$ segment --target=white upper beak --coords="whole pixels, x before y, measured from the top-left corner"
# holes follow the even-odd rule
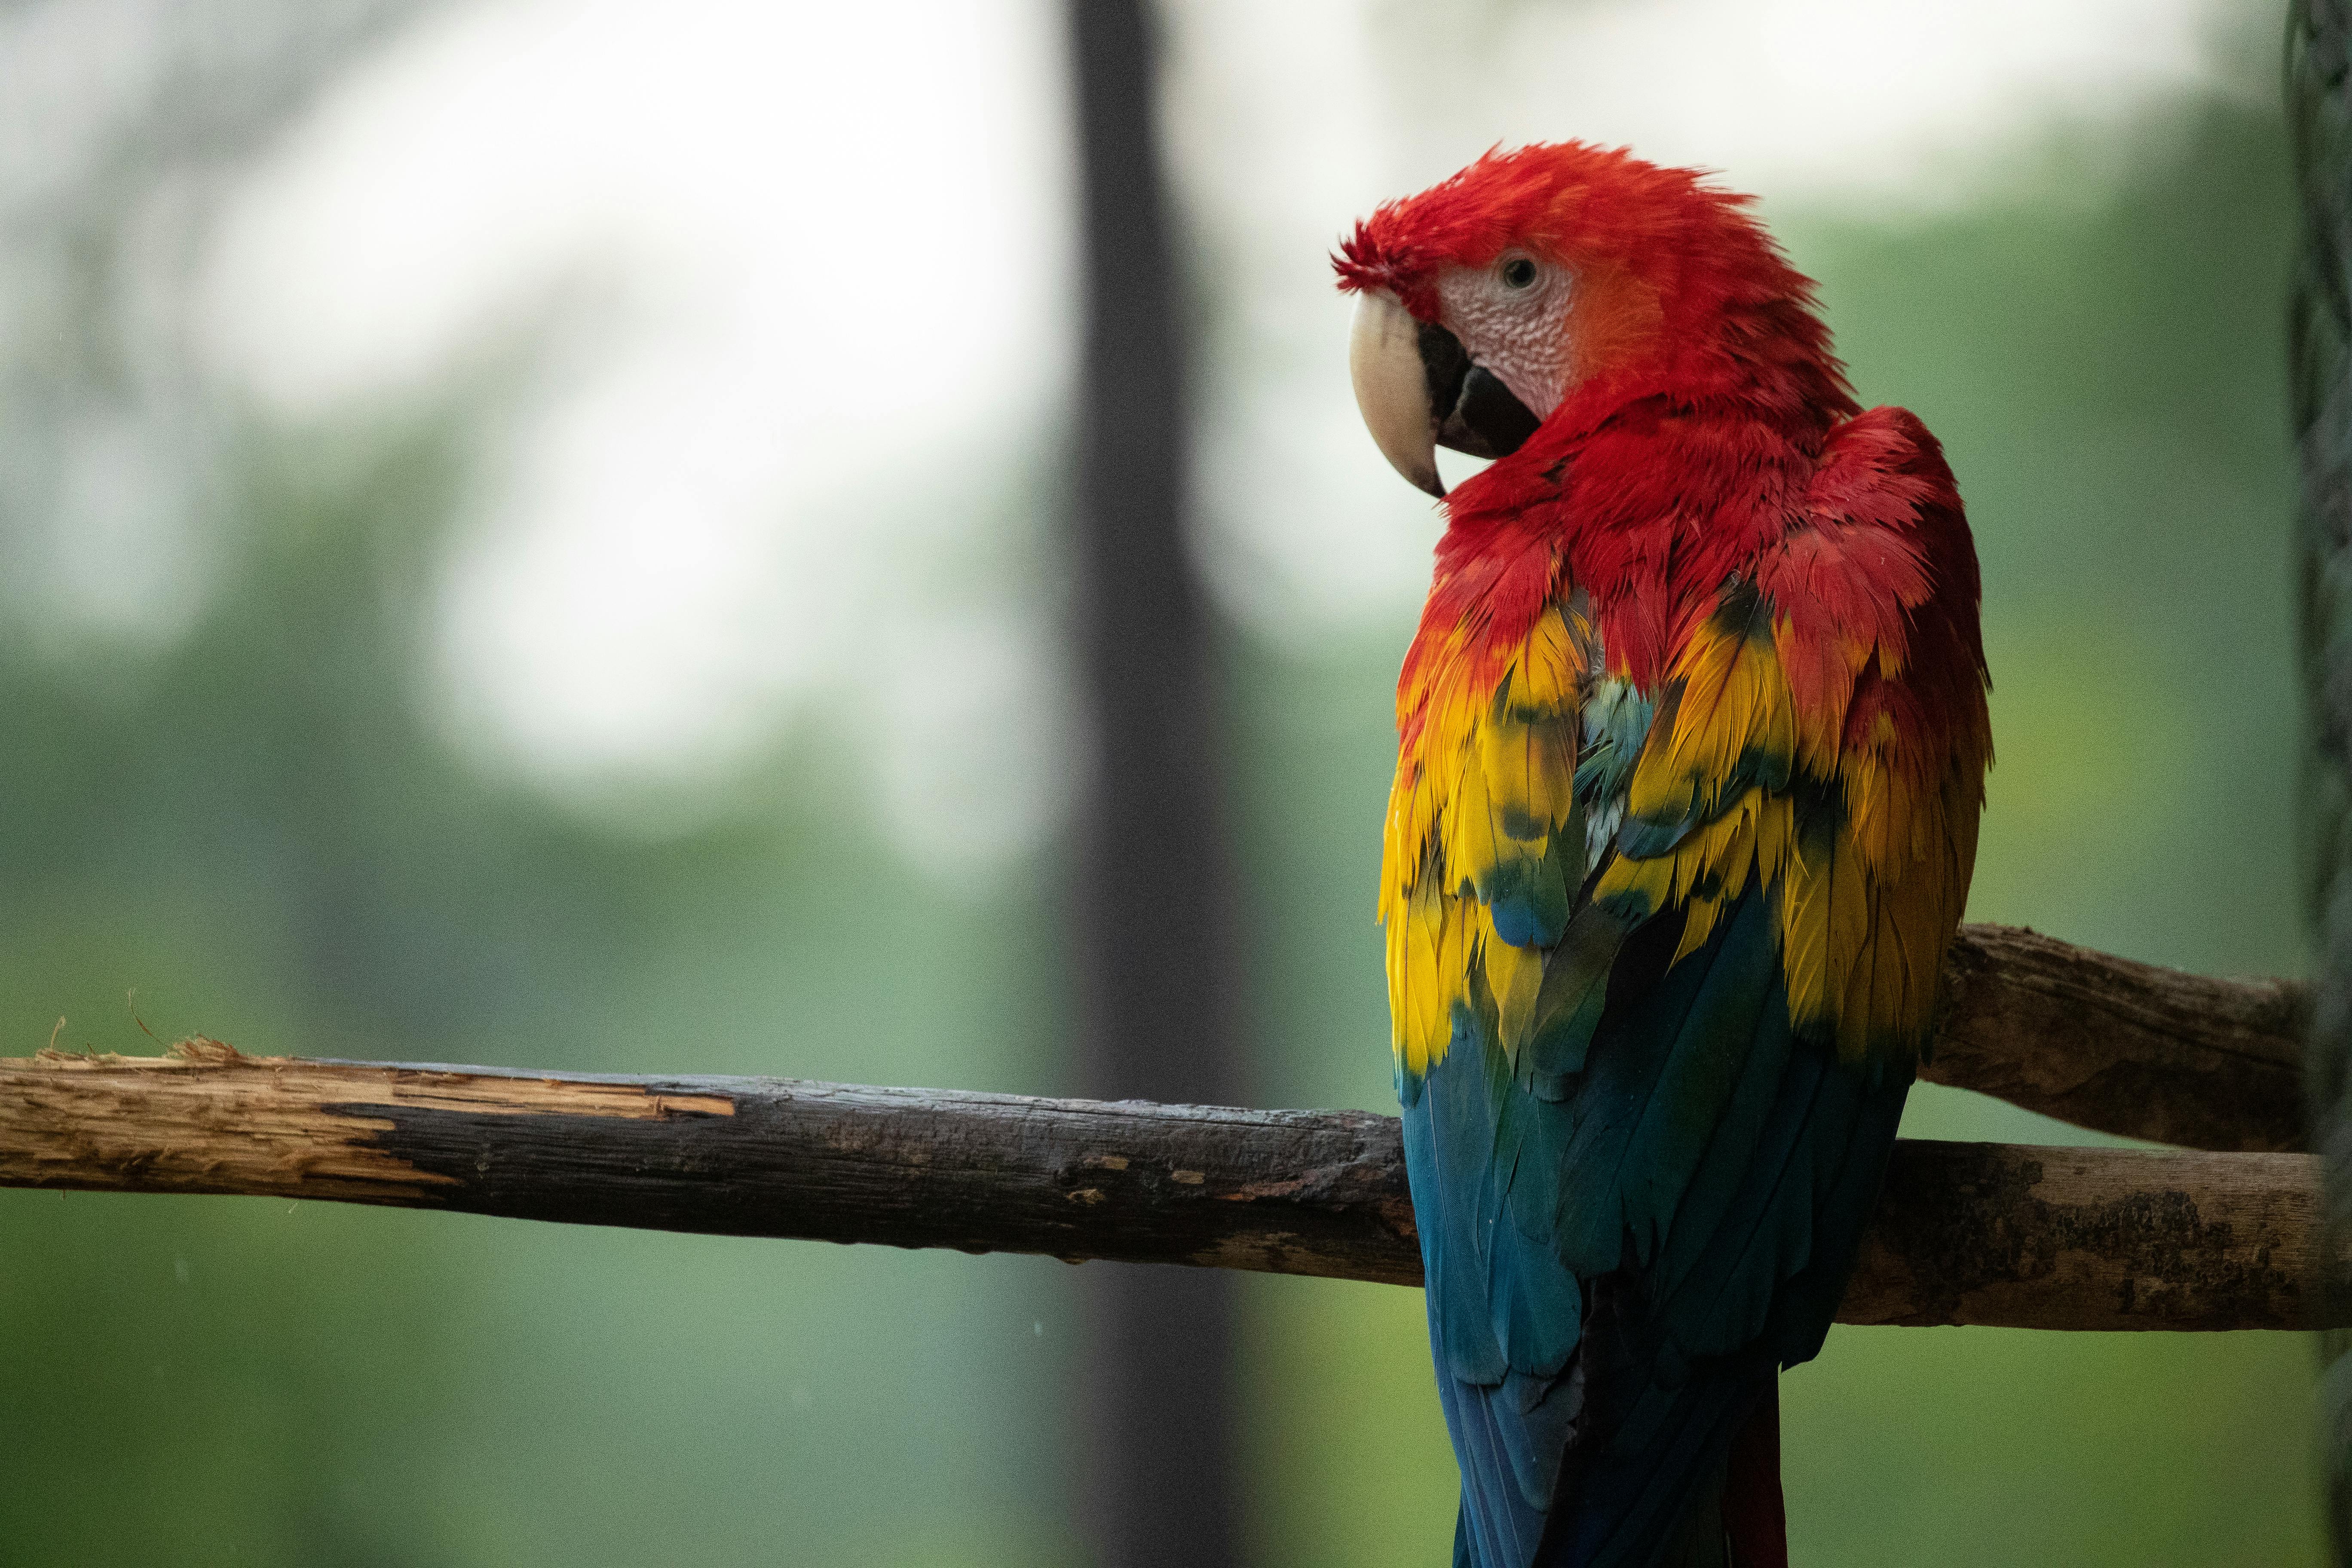
[[[1435,466],[1436,431],[1426,375],[1418,344],[1418,327],[1412,317],[1390,292],[1367,290],[1360,298],[1350,335],[1349,363],[1353,387],[1362,416],[1378,447],[1398,472],[1420,489],[1441,500],[1445,492]]]

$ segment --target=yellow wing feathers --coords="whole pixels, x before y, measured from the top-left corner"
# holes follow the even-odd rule
[[[1394,1044],[1400,1065],[1418,1075],[1444,1057],[1456,1005],[1468,1005],[1475,973],[1501,1016],[1506,1039],[1517,1039],[1534,1006],[1542,974],[1542,949],[1557,939],[1583,868],[1583,837],[1575,794],[1579,713],[1591,638],[1590,628],[1571,611],[1555,605],[1543,611],[1525,638],[1501,660],[1482,659],[1457,636],[1408,672],[1399,700],[1403,742],[1388,817],[1381,907],[1387,931]]]
[[[1980,702],[1949,734],[1924,735],[1915,707],[1905,728],[1895,662],[1874,647],[1840,646],[1828,659],[1844,677],[1799,708],[1784,668],[1781,626],[1751,591],[1732,594],[1690,633],[1671,667],[1623,790],[1624,818],[1587,890],[1586,816],[1613,826],[1608,802],[1577,795],[1582,705],[1603,673],[1594,631],[1576,611],[1555,604],[1504,657],[1481,656],[1459,631],[1410,667],[1400,694],[1403,744],[1389,813],[1381,899],[1398,1067],[1418,1076],[1446,1055],[1458,1007],[1475,1008],[1506,1054],[1528,1037],[1546,966],[1580,892],[1631,921],[1680,919],[1675,962],[1705,946],[1725,910],[1758,882],[1769,891],[1792,1024],[1850,1060],[1919,1048],[1931,1020],[1941,956],[1962,914],[1988,750]],[[1616,786],[1587,777],[1587,796]]]
[[[1635,819],[1672,822],[1712,816],[1763,769],[1777,782],[1784,782],[1796,749],[1798,724],[1789,688],[1769,635],[1759,636],[1747,616],[1718,614],[1705,620],[1689,637],[1669,675],[1672,700],[1662,707],[1629,787],[1628,812]]]
[[[1853,684],[1847,683],[1816,713],[1800,713],[1784,674],[1778,641],[1758,620],[1727,607],[1696,629],[1673,670],[1676,695],[1663,707],[1629,786],[1630,829],[1593,894],[1648,915],[1685,906],[1677,959],[1703,945],[1724,902],[1738,895],[1751,873],[1779,889],[1774,909],[1792,1021],[1802,1034],[1834,1040],[1841,1057],[1855,1061],[1880,1049],[1915,1051],[1927,1037],[1941,957],[1959,920],[1973,855],[1982,753],[1965,734],[1939,745],[1900,734],[1890,708],[1883,704],[1860,737],[1845,732]],[[1891,658],[1877,668],[1848,659],[1848,668],[1887,682],[1897,674]]]

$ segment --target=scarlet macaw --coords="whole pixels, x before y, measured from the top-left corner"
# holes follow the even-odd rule
[[[1859,408],[1801,277],[1738,196],[1623,153],[1574,142],[1498,152],[1360,224],[1333,263],[1359,302],[1349,356],[1359,404],[1383,454],[1445,508],[1432,589],[1399,683],[1400,759],[1387,818],[1381,890],[1395,1064],[1438,1385],[1463,1479],[1454,1562],[1477,1568],[1549,1564],[1783,1564],[1777,1373],[1819,1352],[1853,1266],[1937,1004],[1940,961],[1964,909],[1990,752],[1975,554],[1953,479],[1934,437],[1906,410]],[[1448,493],[1434,468],[1435,445],[1496,459]]]

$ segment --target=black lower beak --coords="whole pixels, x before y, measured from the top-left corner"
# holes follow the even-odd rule
[[[1457,338],[1441,326],[1419,322],[1417,345],[1426,375],[1437,444],[1474,457],[1496,458],[1516,451],[1538,427],[1541,422],[1493,374],[1471,360]]]

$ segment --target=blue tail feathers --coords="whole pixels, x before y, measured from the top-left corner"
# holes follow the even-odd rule
[[[1405,1099],[1405,1146],[1425,1268],[1430,1332],[1442,1401],[1464,1479],[1454,1558],[1458,1568],[1649,1568],[1753,1561],[1732,1552],[1719,1518],[1727,1457],[1783,1368],[1819,1352],[1879,1187],[1911,1075],[1840,1062],[1830,1045],[1792,1032],[1768,890],[1750,884],[1698,951],[1674,962],[1680,921],[1650,921],[1609,955],[1608,994],[1580,1069],[1555,1085],[1531,1083],[1495,1049],[1492,1000],[1476,993],[1456,1008],[1451,1048]]]

